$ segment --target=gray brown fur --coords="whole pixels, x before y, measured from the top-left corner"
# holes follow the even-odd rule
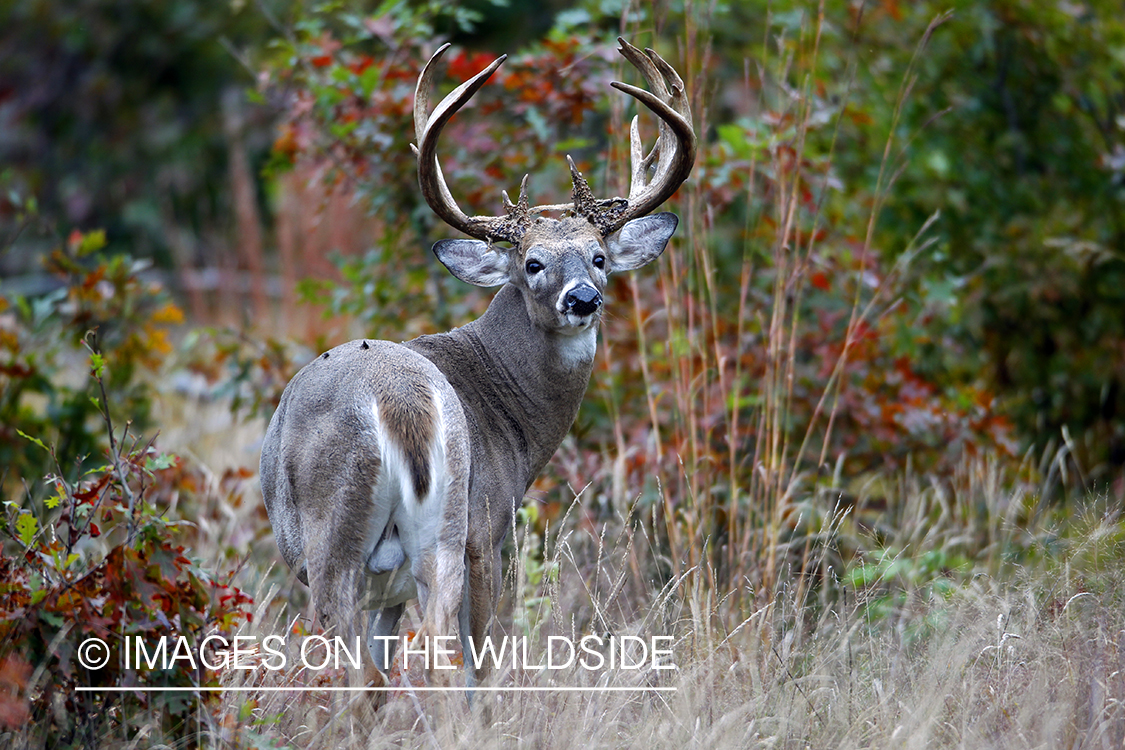
[[[424,497],[429,492],[430,474],[429,448],[434,437],[435,416],[433,399],[427,383],[404,378],[390,381],[376,395],[379,411],[389,435],[404,452],[410,470],[416,499]]]
[[[349,640],[360,631],[356,618],[360,608],[395,606],[400,602],[377,600],[390,589],[371,588],[366,563],[394,529],[404,534],[412,509],[397,506],[380,510],[372,500],[387,476],[379,436],[394,443],[406,460],[415,497],[399,499],[415,503],[431,492],[431,475],[439,468],[446,479],[445,492],[437,494],[442,512],[407,565],[434,633],[450,634],[461,603],[469,453],[464,416],[457,396],[432,363],[401,345],[379,341],[344,344],[311,361],[288,385],[266,432],[261,461],[261,482],[267,509],[283,559],[312,590],[315,607],[327,624]],[[431,464],[438,421],[444,425],[443,467]],[[440,415],[433,394],[442,395]],[[378,420],[372,405],[380,407]]]

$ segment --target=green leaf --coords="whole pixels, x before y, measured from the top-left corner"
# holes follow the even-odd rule
[[[81,257],[85,256],[104,248],[107,243],[105,229],[88,232],[83,235],[82,239],[77,249],[77,255]]]
[[[146,458],[145,469],[150,472],[169,468],[175,465],[176,456],[168,453],[162,453],[155,457]]]
[[[329,126],[330,133],[336,138],[341,140],[345,138],[355,130],[358,126],[359,122],[344,122],[340,123],[331,123]]]
[[[22,513],[16,521],[16,525],[17,535],[20,541],[26,546],[30,546],[34,539],[38,530],[38,520],[30,513]]]
[[[90,361],[94,378],[101,378],[105,368],[105,357],[99,352],[91,352]]]
[[[25,433],[17,428],[17,433],[22,437],[30,441],[44,450],[50,453],[50,449],[40,440]]]
[[[49,509],[56,509],[66,497],[64,490],[61,486],[57,486],[55,494],[45,499],[44,502],[45,506]]]
[[[378,84],[382,75],[382,71],[378,66],[372,65],[366,69],[359,75],[358,84],[359,93],[366,97],[370,97]]]

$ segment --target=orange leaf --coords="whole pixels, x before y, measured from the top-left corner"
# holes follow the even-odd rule
[[[152,314],[151,319],[153,323],[162,323],[179,324],[184,321],[184,313],[178,306],[170,302],[164,305]]]

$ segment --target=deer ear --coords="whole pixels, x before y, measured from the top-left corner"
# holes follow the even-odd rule
[[[509,279],[507,254],[495,247],[478,240],[453,239],[439,241],[433,247],[433,251],[438,258],[455,277],[467,283],[483,287],[499,286],[506,283]]]
[[[662,253],[678,224],[678,217],[669,211],[641,217],[628,222],[618,231],[605,239],[610,255],[610,271],[630,271],[640,268],[654,260]]]

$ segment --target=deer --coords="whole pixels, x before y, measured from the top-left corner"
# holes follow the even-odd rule
[[[502,190],[504,215],[467,216],[452,197],[438,161],[437,144],[443,128],[507,58],[502,56],[454,89],[428,114],[435,65],[449,45],[439,47],[421,71],[415,91],[414,116],[419,187],[428,205],[446,224],[471,238],[440,239],[431,250],[454,277],[471,285],[500,288],[481,317],[453,330],[399,343],[366,339],[351,341],[324,352],[298,372],[287,385],[265,433],[260,462],[261,492],[282,558],[310,592],[315,612],[345,639],[364,638],[372,664],[384,680],[394,652],[394,637],[407,603],[417,598],[423,616],[415,638],[449,637],[456,622],[469,687],[486,678],[488,666],[469,668],[470,643],[480,644],[490,630],[500,594],[503,544],[524,496],[571,429],[591,377],[608,274],[640,269],[661,255],[679,223],[675,213],[651,213],[675,193],[694,167],[696,143],[685,85],[673,67],[651,49],[641,51],[619,37],[619,52],[645,77],[649,90],[614,81],[610,85],[644,104],[660,121],[656,144],[645,154],[635,116],[630,127],[631,177],[628,198],[597,199],[570,157],[571,203],[530,206],[525,175],[516,203]],[[369,611],[365,637],[360,633],[360,610]]]

